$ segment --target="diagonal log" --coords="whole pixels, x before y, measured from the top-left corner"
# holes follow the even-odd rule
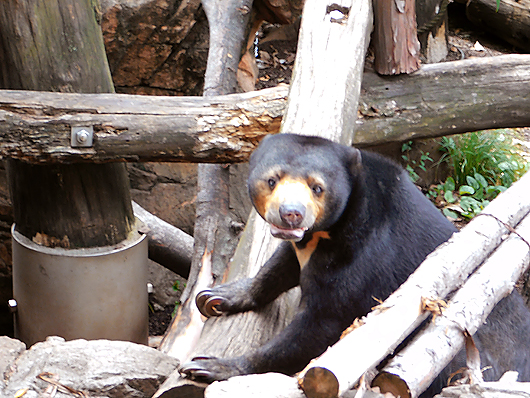
[[[318,135],[346,143],[352,143],[356,117],[350,110],[356,108],[359,96],[364,58],[372,25],[371,0],[349,1],[339,7],[335,4],[313,0],[306,2],[303,14],[295,71],[282,131]],[[290,291],[260,311],[218,317],[207,320],[201,339],[193,351],[193,355],[234,356],[247,352],[257,345],[261,345],[288,323],[298,300],[296,292]],[[228,281],[254,274],[275,249],[278,242],[272,238],[264,221],[253,211],[224,279]],[[172,397],[189,392],[191,387],[180,378],[178,373],[173,373],[157,393],[156,397]],[[194,384],[194,391],[200,395],[200,386]],[[353,51],[342,51],[345,45]]]
[[[530,264],[530,243],[522,239],[530,239],[530,216],[527,215],[518,225],[515,230],[518,234],[512,233],[463,285],[450,301],[442,316],[436,317],[434,321],[388,363],[374,380],[373,384],[379,386],[383,393],[398,385],[406,386],[408,394],[402,393],[402,397],[417,397],[428,388],[435,378],[449,363],[464,346],[465,340],[464,331],[472,335],[486,322],[486,318],[501,299],[508,296]],[[479,374],[482,367],[478,364]],[[484,214],[489,214],[487,207]],[[422,366],[418,367],[419,362]]]

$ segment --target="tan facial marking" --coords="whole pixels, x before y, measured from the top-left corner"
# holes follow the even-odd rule
[[[311,239],[303,249],[298,248],[295,243],[292,243],[298,260],[301,268],[302,268],[307,264],[315,250],[317,246],[320,239],[330,239],[329,233],[325,231],[319,231],[314,233]]]
[[[278,182],[269,198],[266,202],[264,209],[266,214],[271,210],[276,212],[279,206],[286,201],[290,201],[294,198],[311,211],[313,206],[312,199],[311,190],[305,181],[286,177],[282,179]]]

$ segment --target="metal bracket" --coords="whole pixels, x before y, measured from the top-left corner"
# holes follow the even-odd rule
[[[72,126],[71,129],[71,147],[93,147],[93,126],[76,127]]]

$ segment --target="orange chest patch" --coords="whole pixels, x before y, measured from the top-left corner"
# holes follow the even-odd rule
[[[302,268],[307,264],[315,250],[317,246],[320,239],[330,239],[329,233],[325,231],[319,231],[314,233],[310,241],[306,245],[303,249],[299,249],[294,242],[292,244],[294,249],[301,268]]]

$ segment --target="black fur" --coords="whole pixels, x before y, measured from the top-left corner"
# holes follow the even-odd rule
[[[320,138],[283,134],[266,138],[252,156],[250,163],[249,188],[252,199],[259,195],[256,182],[274,168],[288,175],[305,177],[315,172],[324,177],[326,184],[326,208],[324,214],[296,245],[302,249],[317,231],[327,231],[331,239],[321,239],[307,264],[301,270],[291,242],[284,242],[254,278],[214,288],[210,293],[223,299],[219,308],[225,313],[234,313],[258,308],[270,302],[283,292],[299,284],[303,290],[299,310],[290,325],[268,343],[249,355],[230,359],[205,358],[194,361],[182,368],[182,373],[209,381],[220,380],[240,374],[274,371],[292,374],[304,368],[310,360],[324,352],[356,318],[366,315],[376,303],[373,297],[383,300],[399,287],[429,253],[451,236],[455,228],[414,185],[401,167],[379,155],[339,145]],[[494,351],[498,344],[483,341],[499,335],[510,339],[509,349],[515,354],[512,339],[524,337],[516,344],[529,344],[521,326],[527,327],[529,322],[528,311],[517,295],[513,293],[500,307],[500,313],[493,314],[487,328],[498,330],[477,339],[485,356],[484,365],[497,365],[487,357],[509,359],[495,369],[495,376],[508,369],[523,370],[525,379],[529,373],[527,357],[516,353],[512,359]],[[505,325],[513,301],[517,303],[514,325]],[[454,370],[463,365],[455,362]],[[432,389],[441,388],[437,383]]]

